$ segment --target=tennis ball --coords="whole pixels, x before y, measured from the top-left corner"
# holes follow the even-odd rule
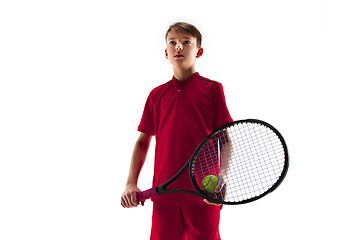
[[[215,190],[218,184],[218,178],[216,176],[212,175],[207,175],[202,181],[202,186],[204,190],[210,193],[215,193]]]

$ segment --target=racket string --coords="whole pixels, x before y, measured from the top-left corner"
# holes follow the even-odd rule
[[[209,175],[216,175],[224,185],[220,191],[214,193],[210,193],[203,190],[205,194],[211,197],[220,199],[227,202],[238,202],[261,195],[269,189],[279,178],[283,170],[285,155],[282,144],[277,135],[270,129],[260,124],[248,123],[243,123],[232,126],[218,133],[202,147],[196,158],[193,169],[196,181],[200,189],[202,189],[202,179]]]

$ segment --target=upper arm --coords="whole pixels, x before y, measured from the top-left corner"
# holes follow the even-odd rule
[[[145,133],[145,132],[149,134],[156,135],[155,119],[154,106],[154,101],[152,95],[153,92],[151,92],[148,97],[146,102],[145,105],[140,123],[138,127],[138,131]]]
[[[213,125],[214,130],[221,126],[225,124],[233,121],[231,117],[228,109],[226,104],[224,92],[221,84],[219,82],[218,84],[213,86],[214,87],[213,92],[214,115],[214,121],[213,119],[214,127]]]

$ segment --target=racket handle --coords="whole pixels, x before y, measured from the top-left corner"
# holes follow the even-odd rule
[[[141,192],[137,192],[136,194],[137,200],[138,202],[142,202],[146,200],[147,199],[148,199],[157,195],[156,190],[155,188],[150,188],[152,189],[149,189],[145,191]]]

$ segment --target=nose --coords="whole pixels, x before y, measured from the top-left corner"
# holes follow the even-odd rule
[[[177,43],[176,48],[175,46],[176,51],[179,51],[177,52],[182,51],[183,48],[181,43]]]

